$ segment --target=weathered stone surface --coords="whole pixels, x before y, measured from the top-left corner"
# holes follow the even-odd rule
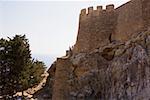
[[[55,77],[55,81],[58,81],[56,86],[54,88],[58,91],[53,91],[53,95],[57,97],[51,99],[56,100],[149,100],[150,98],[149,94],[150,92],[150,78],[149,47],[148,42],[149,44],[150,31],[145,31],[147,32],[142,32],[136,37],[122,44],[123,43],[111,43],[110,45],[102,47],[98,50],[94,50],[93,52],[89,53],[81,53],[73,55],[64,60],[62,60],[63,64],[59,64],[60,62],[61,61],[57,61],[58,65],[56,69],[56,71],[58,67],[59,74],[57,73],[58,77]],[[68,70],[65,73],[64,70]],[[146,42],[142,43],[140,43],[144,41]],[[60,91],[63,90],[62,92]],[[60,95],[55,95],[58,94]]]

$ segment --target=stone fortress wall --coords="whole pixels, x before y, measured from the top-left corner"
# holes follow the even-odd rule
[[[142,31],[147,29],[150,25],[150,0],[132,0],[115,9],[114,6],[115,5],[107,5],[105,10],[102,6],[97,6],[97,10],[93,10],[93,7],[89,7],[86,11],[86,9],[82,9],[80,15],[79,24],[79,28],[78,32],[77,41],[73,49],[74,54],[75,53],[84,52],[89,52],[95,49],[108,44],[109,43],[113,41],[119,41],[123,42],[129,40],[133,34],[137,34]]]
[[[95,53],[87,56],[83,54],[79,54],[77,53],[85,52],[86,54],[90,54],[89,52],[97,48],[107,45],[112,42],[124,42],[130,39],[132,36],[137,34],[148,29],[150,25],[150,0],[131,0],[131,1],[115,9],[113,5],[108,5],[107,4],[106,9],[101,8],[103,7],[98,5],[97,10],[93,10],[93,8],[89,6],[88,10],[85,9],[81,10],[80,18],[79,23],[79,29],[78,34],[77,41],[73,49],[74,50],[67,51],[67,55],[65,57],[59,58],[57,59],[55,67],[56,68],[52,96],[52,100],[73,100],[69,98],[69,93],[74,95],[74,92],[69,92],[77,88],[77,91],[79,87],[80,88],[74,81],[75,77],[79,78],[75,75],[81,76],[87,72],[94,69],[99,68],[107,68],[109,61],[104,60],[100,54]],[[114,73],[114,77],[118,80],[120,79],[118,77],[122,74],[120,69],[123,64],[127,65],[127,61],[123,61],[127,57],[122,57],[117,60],[116,59],[112,61],[112,66],[108,66],[113,69],[109,69],[121,73],[121,74],[116,74],[116,78]],[[134,61],[130,63],[128,67],[131,72],[133,68],[139,68],[135,65]],[[126,50],[120,48],[122,47],[120,46],[119,52],[115,51],[115,54],[120,55],[121,54]],[[111,52],[105,51],[108,57],[111,57],[114,53],[112,49]],[[130,53],[125,55],[132,61],[131,59],[135,58],[136,56],[132,58],[130,54]],[[121,86],[118,86],[117,91],[119,90]],[[80,90],[76,93],[80,93],[81,88]],[[124,70],[123,73],[127,73]],[[122,75],[126,76],[128,75],[124,74]],[[116,63],[115,64],[116,61],[120,61]],[[143,64],[143,66],[147,66],[145,65]],[[140,68],[144,68],[146,67],[142,67]],[[136,74],[134,75],[138,77]],[[118,69],[114,69],[117,68],[118,66]],[[120,80],[118,83],[121,82]],[[72,55],[77,55],[75,56]],[[142,58],[143,60],[143,55]],[[141,75],[143,74],[138,74]],[[143,79],[145,78],[140,78]],[[138,99],[141,100],[143,99]]]

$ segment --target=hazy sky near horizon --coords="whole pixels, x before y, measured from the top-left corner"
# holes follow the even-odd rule
[[[48,0],[44,1],[36,0],[0,0],[0,38],[3,37],[3,38],[15,36],[13,35],[18,34],[26,34],[27,38],[29,39],[30,47],[32,51],[32,54],[45,55],[50,55],[61,56],[65,55],[65,52],[69,47],[74,45],[76,40],[78,29],[78,23],[80,10],[83,8],[88,8],[86,7],[92,6],[96,7],[98,5],[102,5],[104,6],[108,4],[115,4],[115,8],[122,4],[128,1],[129,0],[69,0],[65,1],[61,0],[52,1]]]

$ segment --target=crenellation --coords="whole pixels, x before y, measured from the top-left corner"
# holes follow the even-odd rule
[[[82,18],[82,16],[95,15],[96,16],[100,14],[101,13],[106,12],[106,9],[103,9],[103,6],[97,6],[95,10],[94,9],[93,7],[89,7],[86,9],[87,8],[82,9],[80,14],[81,16]],[[108,12],[109,11],[114,9],[114,5],[108,5],[107,8]],[[85,18],[85,17],[84,16],[84,18]]]
[[[97,6],[97,11],[99,11],[99,12],[103,10],[103,6]]]
[[[115,9],[114,5],[112,4],[108,5],[106,5],[106,11],[114,11]]]
[[[94,14],[95,16],[99,16],[102,11],[103,11],[103,7],[101,6],[97,6],[95,11]]]
[[[94,11],[93,7],[89,7],[88,10],[88,14],[90,14]]]
[[[82,15],[86,15],[86,9],[82,9],[80,14]]]

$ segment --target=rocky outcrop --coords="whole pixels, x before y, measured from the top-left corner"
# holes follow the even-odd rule
[[[149,100],[150,98],[150,42],[150,30],[140,33],[134,37],[126,42],[121,43],[119,42],[113,42],[106,46],[101,47],[94,50],[89,53],[83,53],[73,54],[71,50],[67,51],[67,55],[65,57],[59,58],[52,65],[48,71],[49,75],[46,82],[45,86],[41,90],[34,94],[34,98],[41,100]]]
[[[53,88],[54,88],[53,93],[52,100],[149,100],[150,98],[150,55],[149,57],[150,51],[150,31],[145,31],[147,32],[142,32],[128,41],[123,43],[113,43],[113,42],[106,46],[98,48],[93,51],[89,53],[81,53],[62,58],[59,58],[56,62],[56,67],[55,78]]]

